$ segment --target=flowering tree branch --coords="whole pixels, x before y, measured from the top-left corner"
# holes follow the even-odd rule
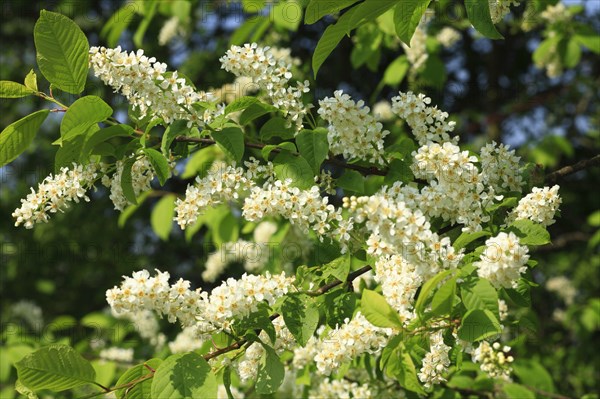
[[[577,172],[581,170],[589,168],[595,166],[600,166],[600,153],[591,158],[580,161],[573,165],[569,165],[555,171],[547,175],[545,180],[549,184],[553,184],[564,177]]]

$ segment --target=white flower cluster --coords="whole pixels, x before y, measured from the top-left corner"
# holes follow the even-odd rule
[[[554,185],[553,187],[533,188],[531,193],[520,200],[518,204],[507,217],[507,222],[511,222],[515,220],[530,220],[534,222],[539,223],[544,226],[548,226],[555,223],[554,217],[562,201],[561,197],[558,195],[559,185]]]
[[[486,247],[481,256],[480,261],[473,263],[478,269],[479,277],[484,278],[490,281],[495,288],[515,288],[520,275],[526,271],[526,264],[529,258],[527,246],[520,245],[518,237],[512,232],[508,233],[502,232],[496,236],[486,240]]]
[[[122,363],[129,363],[133,362],[134,356],[134,348],[129,348],[109,347],[111,348],[104,349],[100,351],[99,356],[102,360],[111,361]]]
[[[436,38],[445,48],[449,48],[453,46],[457,42],[461,39],[460,32],[455,29],[447,26],[441,29],[436,36]]]
[[[374,104],[373,107],[372,113],[374,117],[377,121],[389,121],[393,119],[394,115],[392,111],[391,102],[385,100],[381,100]]]
[[[510,150],[508,146],[492,142],[484,146],[480,152],[481,173],[483,183],[492,186],[495,192],[512,191],[516,191],[520,192],[524,183],[519,171],[519,167],[520,157],[515,155],[515,150]]]
[[[564,276],[558,276],[550,278],[546,283],[545,286],[548,291],[555,292],[568,306],[572,305],[577,294],[577,290],[573,284],[571,280]]]
[[[430,351],[425,356],[423,360],[422,367],[418,375],[419,380],[424,384],[425,388],[429,388],[434,385],[447,381],[442,375],[447,372],[450,361],[448,355],[451,348],[443,342],[442,331],[437,331],[430,336]]]
[[[480,363],[480,369],[484,372],[491,378],[495,379],[498,378],[507,381],[511,381],[512,368],[510,365],[514,360],[513,356],[507,355],[510,352],[511,348],[507,346],[502,347],[500,343],[496,342],[491,345],[486,341],[482,341],[478,347],[473,351],[472,356],[473,362]]]
[[[328,203],[328,198],[320,196],[320,190],[318,186],[313,186],[308,190],[302,190],[296,187],[292,187],[290,178],[284,181],[278,180],[273,183],[268,183],[261,187],[253,187],[243,206],[243,217],[249,221],[256,221],[266,217],[280,215],[307,233],[310,229],[316,232],[321,239],[325,236],[332,236],[335,232],[335,225],[342,221],[341,210]]]
[[[448,238],[440,239],[438,235],[431,231],[430,224],[425,216],[418,208],[419,190],[396,183],[390,188],[384,187],[375,195],[368,197],[352,197],[343,199],[343,206],[349,209],[356,223],[364,223],[365,230],[370,235],[367,241],[367,252],[373,256],[394,255],[401,255],[409,264],[414,265],[416,273],[426,279],[447,268],[455,268],[463,255],[455,251]]]
[[[163,46],[170,42],[174,38],[181,35],[185,32],[182,25],[182,21],[177,16],[173,16],[166,21],[161,28],[160,32],[159,30],[158,41],[159,45]]]
[[[343,325],[335,329],[330,331],[317,343],[315,360],[317,369],[320,374],[329,375],[336,370],[343,364],[365,353],[375,354],[380,352],[387,343],[392,333],[392,329],[386,328],[375,327],[358,311],[352,320],[346,319]]]
[[[311,399],[368,399],[375,398],[368,385],[364,384],[359,385],[358,383],[345,380],[334,380],[324,379],[317,387],[309,392],[308,398]]]
[[[135,196],[137,197],[142,193],[150,190],[152,181],[154,177],[154,170],[149,160],[146,156],[142,156],[135,161],[131,168],[131,182]],[[122,176],[126,160],[118,160],[115,165],[116,169],[111,178],[106,173],[102,178],[102,184],[110,189],[110,198],[114,205],[115,210],[122,211],[130,204],[123,192],[122,185]]]
[[[196,350],[202,348],[203,342],[199,337],[196,330],[195,325],[186,327],[176,336],[174,340],[168,343],[168,347],[172,354],[180,353],[184,353]]]
[[[84,199],[86,202],[90,200],[86,193],[87,190],[92,187],[97,174],[98,164],[89,164],[84,166],[73,163],[73,168],[62,167],[59,174],[54,175],[50,174],[39,184],[37,192],[31,187],[31,192],[25,199],[21,199],[21,207],[16,209],[11,216],[16,219],[15,226],[23,225],[28,229],[32,229],[35,223],[46,222],[49,220],[50,214],[58,212],[69,207],[69,202],[75,201],[78,204],[80,199]]]
[[[261,358],[265,351],[264,347],[259,343],[256,342],[249,346],[237,366],[238,373],[243,383],[256,377],[257,372]],[[262,341],[270,345],[279,356],[286,350],[289,350],[296,346],[297,344],[293,336],[286,326],[283,319],[280,317],[273,320],[273,324],[276,334],[276,339],[273,343],[268,335],[262,330],[259,336]]]
[[[435,107],[428,106],[432,102],[430,98],[421,93],[417,95],[410,91],[408,92],[399,92],[398,96],[392,98],[392,111],[401,118],[405,120],[420,145],[424,145],[430,142],[450,142],[457,143],[458,137],[451,139],[448,133],[453,132],[456,123],[452,121],[447,121],[448,113],[442,111]]]
[[[559,2],[555,5],[549,4],[544,11],[540,13],[540,17],[545,20],[550,24],[554,24],[559,23],[570,21],[572,19],[572,15],[569,10],[562,2]]]
[[[498,301],[499,315],[499,319],[501,322],[506,320],[508,316],[509,312],[509,309],[505,300],[499,299]]]
[[[485,215],[485,207],[494,200],[493,187],[482,184],[482,177],[474,163],[477,162],[477,157],[469,155],[468,151],[461,151],[460,147],[450,142],[446,142],[442,145],[430,142],[420,147],[417,152],[413,152],[413,163],[411,167],[415,177],[427,180],[430,184],[421,190],[420,207],[430,217],[440,217],[444,220],[449,220],[454,223],[463,223],[463,231],[476,231],[481,230],[481,224],[489,220],[489,216]]]
[[[19,318],[26,322],[34,331],[40,331],[44,326],[44,322],[43,317],[42,310],[39,306],[34,303],[30,301],[24,300],[20,300],[10,306],[10,310],[9,312],[12,317]]]
[[[136,313],[142,310],[152,310],[161,315],[167,316],[169,322],[173,323],[178,319],[184,327],[194,325],[197,317],[202,311],[202,299],[200,294],[201,288],[191,292],[189,281],[180,279],[173,285],[169,284],[169,273],[156,270],[157,274],[152,278],[147,270],[142,270],[133,273],[132,277],[124,276],[124,280],[120,287],[115,287],[106,291],[107,302],[118,316],[123,313]]]
[[[227,199],[238,198],[238,192],[250,189],[251,181],[245,177],[245,172],[243,168],[237,168],[233,166],[221,166],[221,164],[213,164],[208,173],[204,178],[196,177],[195,184],[188,185],[184,199],[177,199],[175,205],[176,215],[174,219],[179,225],[183,229],[195,223],[198,217],[204,209],[212,207]]]
[[[410,46],[409,46],[402,42],[402,46],[411,65],[411,70],[415,72],[421,69],[425,64],[428,58],[426,43],[427,38],[426,27],[423,20],[416,29],[410,41]]]
[[[148,309],[144,309],[137,312],[125,313],[118,314],[111,309],[112,316],[121,319],[127,320],[133,323],[135,329],[142,339],[147,340],[157,350],[161,350],[166,341],[166,336],[160,332],[160,326],[154,312]]]
[[[489,0],[491,18],[494,24],[495,24],[503,20],[506,15],[510,12],[510,7],[515,7],[519,6],[521,0]]]
[[[364,105],[364,101],[355,102],[348,94],[344,94],[342,90],[334,91],[334,97],[326,97],[319,102],[318,114],[329,123],[328,134],[329,150],[336,155],[341,154],[348,159],[359,159],[380,164],[385,163],[382,155],[384,148],[384,139],[389,133],[370,113],[370,108]]]
[[[403,257],[396,255],[390,256],[383,256],[378,259],[375,264],[375,273],[374,280],[381,284],[383,294],[389,304],[398,312],[400,317],[405,321],[411,320],[414,316],[412,309],[414,301],[414,295],[423,282],[422,276],[418,274],[414,266],[406,261]]]
[[[197,111],[191,106],[198,102],[213,102],[212,94],[197,91],[187,83],[185,78],[179,77],[177,71],[171,73],[167,72],[167,65],[156,61],[154,57],[149,58],[145,56],[143,50],[127,53],[120,46],[114,49],[108,49],[104,47],[90,47],[90,64],[96,77],[100,78],[104,83],[114,88],[115,92],[121,92],[135,109],[139,110],[141,117],[145,117],[149,111],[158,117],[162,118],[165,124],[169,124],[176,120],[187,120],[189,127],[193,124],[201,125],[212,120],[213,115],[211,111]]]
[[[272,275],[268,272],[264,275],[249,275],[245,274],[238,280],[230,278],[211,291],[210,296],[205,292],[201,293],[202,299],[201,305],[203,313],[197,312],[198,326],[198,332],[210,334],[221,330],[228,331],[234,319],[240,319],[259,309],[258,305],[263,302],[273,305],[277,299],[289,292],[295,279],[294,277],[286,277],[285,273]]]
[[[288,84],[292,76],[291,70],[292,66],[289,62],[289,55],[277,59],[269,47],[258,47],[256,43],[243,45],[243,47],[233,45],[220,60],[223,69],[238,76],[250,77],[261,89],[265,90],[274,106],[283,111],[287,118],[290,125],[294,123],[298,131],[302,128],[302,121],[308,110],[302,100],[302,95],[309,91],[308,82],[297,82],[295,87]]]

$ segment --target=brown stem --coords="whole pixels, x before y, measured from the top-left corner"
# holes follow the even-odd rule
[[[600,154],[593,156],[592,158],[580,161],[573,165],[566,166],[551,173],[547,175],[545,180],[549,184],[553,184],[564,177],[577,172],[584,169],[591,168],[589,167],[600,165]]]

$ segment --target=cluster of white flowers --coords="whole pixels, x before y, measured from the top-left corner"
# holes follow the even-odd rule
[[[386,328],[375,327],[358,311],[352,320],[347,319],[341,326],[330,331],[317,343],[315,360],[317,369],[320,374],[329,375],[336,370],[343,364],[365,353],[375,354],[380,352],[387,343],[392,333],[392,329]]]
[[[429,56],[427,52],[426,42],[427,38],[426,28],[422,21],[416,29],[411,39],[409,46],[404,43],[402,45],[408,60],[411,65],[411,71],[415,72],[421,69],[425,64]]]
[[[238,374],[243,383],[256,377],[257,371],[259,367],[260,360],[265,351],[264,347],[259,343],[256,342],[249,346],[237,365]],[[279,356],[286,350],[289,350],[296,346],[297,344],[293,336],[286,326],[282,318],[280,317],[273,320],[273,324],[276,334],[276,339],[273,343],[263,329],[259,336],[263,342],[270,343],[272,347]]]
[[[499,299],[498,301],[499,315],[499,319],[501,322],[506,320],[507,316],[508,318],[509,309],[505,300]]]
[[[436,274],[441,270],[456,267],[463,255],[455,251],[448,238],[441,239],[437,234],[432,232],[430,224],[424,214],[418,208],[419,191],[396,182],[390,189],[386,186],[373,196],[367,197],[352,197],[343,199],[343,206],[349,209],[356,223],[364,223],[365,230],[370,234],[367,240],[367,252],[373,256],[394,255],[400,255],[410,264],[414,266],[416,273],[426,279]]]
[[[359,385],[358,383],[345,380],[333,380],[325,379],[320,382],[318,386],[310,391],[308,397],[310,399],[368,399],[375,398],[368,385],[364,384]]]
[[[295,279],[294,277],[286,277],[285,273],[272,275],[268,272],[264,275],[249,275],[245,274],[238,280],[230,278],[211,291],[210,296],[205,292],[201,293],[202,300],[200,304],[202,313],[197,312],[198,326],[198,332],[209,334],[223,330],[228,332],[234,319],[240,319],[257,310],[259,304],[266,301],[271,306],[277,299],[289,292]]]
[[[460,32],[455,29],[451,27],[445,27],[440,30],[436,36],[436,38],[445,48],[449,48],[453,46],[457,42],[461,39]]]
[[[380,164],[385,163],[382,155],[384,148],[384,139],[389,133],[370,113],[370,108],[364,105],[364,101],[355,102],[348,94],[344,94],[342,90],[334,91],[334,97],[326,97],[319,102],[318,114],[329,123],[328,134],[329,150],[336,155],[341,154],[348,159],[359,159]]]
[[[567,306],[572,305],[577,294],[577,290],[573,284],[571,280],[564,276],[551,277],[546,283],[545,286],[548,291],[554,292],[564,301]]]
[[[174,38],[181,35],[185,32],[182,25],[182,21],[177,16],[173,16],[164,23],[159,32],[158,39],[159,45],[163,46],[170,42]]]
[[[424,187],[421,192],[420,207],[429,217],[440,217],[453,223],[463,223],[463,231],[477,231],[482,229],[481,224],[489,220],[489,216],[485,214],[485,207],[495,199],[493,186],[482,184],[482,177],[474,163],[477,162],[477,157],[469,155],[468,151],[461,151],[457,145],[446,141],[443,145],[431,142],[419,148],[417,152],[413,152],[413,163],[411,167],[415,177],[427,180],[430,184]]]
[[[44,322],[43,317],[42,310],[39,306],[34,303],[30,301],[24,300],[20,300],[10,306],[10,310],[9,312],[12,317],[19,318],[26,322],[29,326],[29,327],[35,331],[41,330],[44,326]]]
[[[472,361],[480,364],[480,369],[484,372],[491,378],[499,378],[507,381],[511,381],[512,368],[510,365],[514,360],[513,356],[507,355],[510,352],[511,348],[507,346],[502,346],[499,342],[495,342],[491,345],[486,341],[482,341],[478,347],[472,352]]]
[[[447,371],[450,364],[448,354],[451,348],[443,342],[442,331],[438,331],[430,335],[430,351],[425,356],[423,360],[422,367],[418,375],[419,380],[424,384],[425,388],[429,388],[433,385],[439,384],[446,381],[446,380],[443,376]]]
[[[154,177],[154,170],[149,160],[146,156],[142,156],[133,163],[131,170],[131,183],[136,197],[142,193],[150,190],[152,181]],[[110,197],[116,210],[123,211],[129,203],[123,192],[122,185],[122,177],[124,168],[126,161],[118,160],[115,165],[116,169],[111,178],[106,173],[102,178],[102,184],[110,189]]]
[[[258,47],[256,43],[239,46],[232,46],[220,60],[223,68],[239,77],[243,76],[251,78],[261,89],[265,90],[273,105],[284,112],[290,125],[294,124],[299,131],[302,127],[302,121],[308,110],[302,100],[302,95],[309,91],[308,81],[297,82],[295,87],[288,84],[292,76],[291,70],[292,66],[289,62],[289,54],[278,59],[268,47]]]
[[[480,152],[481,173],[483,183],[492,186],[496,192],[509,191],[516,191],[520,192],[524,183],[519,171],[519,167],[520,157],[515,155],[515,150],[510,150],[508,146],[492,142],[484,146]]]
[[[378,259],[375,264],[375,273],[374,280],[381,284],[383,294],[387,301],[399,314],[402,319],[406,321],[411,320],[414,316],[412,309],[414,301],[414,295],[423,282],[422,276],[417,273],[415,267],[411,264],[405,261],[403,257],[396,255],[390,256],[383,256]]]
[[[212,111],[196,110],[191,106],[198,102],[209,102],[213,101],[212,93],[198,92],[187,83],[185,78],[179,76],[177,71],[171,73],[167,72],[167,65],[156,61],[154,57],[149,58],[145,56],[143,50],[128,53],[119,47],[112,49],[108,49],[104,47],[90,47],[90,64],[96,77],[100,78],[104,83],[114,88],[115,92],[121,92],[135,109],[139,110],[141,117],[145,117],[149,111],[163,120],[165,124],[169,124],[176,120],[187,120],[189,125],[196,124],[200,126],[209,121],[215,116]]]
[[[342,221],[341,210],[328,203],[328,198],[320,196],[320,190],[318,186],[313,186],[308,190],[303,190],[291,186],[292,180],[288,178],[284,181],[278,180],[273,183],[268,183],[261,187],[253,187],[243,206],[243,217],[249,221],[257,221],[269,216],[279,215],[290,221],[290,223],[299,227],[307,233],[311,228],[321,237],[335,235],[335,226]]]
[[[161,315],[165,315],[172,324],[178,319],[184,327],[194,325],[197,317],[202,311],[202,299],[200,293],[201,289],[190,291],[190,281],[179,279],[174,285],[169,285],[169,273],[156,270],[157,274],[152,278],[147,270],[142,270],[133,273],[132,277],[124,276],[124,280],[120,287],[115,287],[107,291],[106,296],[108,303],[117,315],[124,313],[136,313],[142,310],[152,310]]]
[[[184,353],[188,352],[193,351],[202,347],[203,341],[199,337],[196,330],[195,325],[186,327],[178,334],[174,340],[168,343],[168,347],[172,354],[180,353]]]
[[[573,15],[569,11],[569,9],[561,2],[556,3],[558,4],[553,5],[549,4],[544,11],[540,13],[540,17],[545,20],[550,24],[554,24],[559,23],[566,22],[571,20]]]
[[[15,226],[23,225],[28,229],[32,229],[35,223],[46,222],[49,220],[50,214],[62,211],[69,207],[69,202],[73,201],[77,203],[82,199],[89,201],[86,191],[93,186],[95,177],[97,176],[98,165],[93,163],[84,166],[73,163],[73,168],[62,167],[59,174],[54,175],[50,174],[39,184],[37,192],[31,187],[31,191],[25,199],[21,199],[21,207],[16,209],[11,216],[16,219]]]
[[[453,121],[447,121],[449,115],[435,107],[428,106],[432,102],[430,98],[421,93],[417,95],[410,91],[408,92],[399,92],[398,96],[392,98],[392,111],[401,118],[405,120],[420,145],[424,145],[430,142],[450,142],[457,143],[458,137],[451,139],[448,133],[453,131],[456,123]]]
[[[325,324],[318,327],[315,335],[311,336],[304,347],[298,346],[293,349],[294,355],[293,362],[292,364],[294,369],[300,370],[313,361],[315,357],[318,352],[320,341],[319,337],[323,334],[326,328]]]
[[[506,15],[510,12],[510,7],[515,7],[519,6],[521,0],[489,0],[491,18],[494,24],[495,24],[503,20]]]
[[[496,236],[486,240],[486,247],[481,256],[480,261],[473,263],[478,269],[479,277],[487,279],[497,288],[515,288],[519,279],[521,274],[525,272],[526,268],[526,264],[529,258],[527,246],[520,245],[518,237],[512,232],[508,233],[502,232]]]
[[[238,198],[238,191],[247,190],[251,187],[251,180],[245,177],[245,172],[243,168],[231,166],[224,166],[217,162],[211,167],[206,176],[202,178],[196,177],[195,183],[188,185],[184,199],[177,199],[175,205],[176,215],[174,219],[179,225],[183,229],[195,223],[198,217],[204,209],[212,207],[227,199]]]
[[[507,222],[511,222],[515,220],[530,220],[545,226],[551,225],[555,222],[554,217],[562,201],[561,197],[558,195],[559,185],[554,185],[553,187],[533,188],[531,193],[520,200],[518,204],[507,217]]]
[[[372,113],[376,121],[389,121],[393,119],[394,115],[392,111],[392,107],[390,102],[386,100],[381,100],[374,104],[373,107]]]
[[[111,361],[122,363],[129,363],[133,362],[134,356],[134,348],[129,348],[109,347],[111,348],[104,349],[100,351],[99,356],[102,360]]]

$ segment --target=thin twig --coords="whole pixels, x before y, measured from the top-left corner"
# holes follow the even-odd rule
[[[553,184],[564,177],[577,172],[581,170],[589,168],[593,166],[600,166],[600,154],[599,154],[589,159],[580,161],[573,165],[569,165],[555,171],[547,175],[545,179],[548,184]]]

